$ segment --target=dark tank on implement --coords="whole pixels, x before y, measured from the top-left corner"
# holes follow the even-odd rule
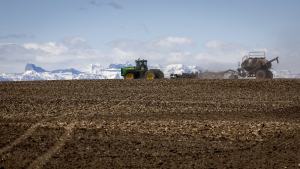
[[[242,68],[247,71],[250,71],[256,68],[261,65],[266,65],[267,69],[270,69],[272,67],[272,63],[268,62],[269,61],[264,58],[249,58],[245,60],[244,60],[241,65]]]

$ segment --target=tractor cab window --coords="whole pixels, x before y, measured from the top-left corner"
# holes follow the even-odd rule
[[[136,67],[137,69],[140,68],[141,64],[140,66],[140,62],[136,62]]]
[[[142,65],[147,66],[147,62],[142,62]]]

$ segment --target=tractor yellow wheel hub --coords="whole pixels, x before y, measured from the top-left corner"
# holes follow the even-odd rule
[[[148,73],[147,75],[147,79],[154,79],[154,74],[152,73]]]
[[[128,73],[127,75],[126,73],[126,79],[133,79],[133,74],[132,73]]]

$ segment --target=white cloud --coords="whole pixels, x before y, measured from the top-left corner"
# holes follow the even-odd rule
[[[3,62],[9,61],[10,62],[21,62],[26,60],[30,60],[34,59],[33,54],[36,52],[33,50],[28,50],[21,45],[10,43],[6,43],[8,44],[1,44],[0,47],[0,60]]]
[[[27,63],[34,63],[50,70],[61,68],[74,68],[82,66],[82,64],[88,64],[96,62],[100,62],[103,60],[109,60],[102,51],[98,49],[92,49],[83,47],[87,44],[87,40],[78,36],[73,38],[66,38],[58,42],[49,42],[41,44],[37,43],[13,44],[9,43],[0,45],[0,60],[3,65],[12,65],[10,64],[20,65],[21,62],[23,66],[18,66],[8,69],[2,65],[0,68],[0,73],[13,73],[10,71],[15,70],[12,72],[23,72],[24,68]]]
[[[107,46],[114,48],[126,49],[129,50],[127,49],[133,50],[137,50],[143,48],[144,45],[146,44],[142,42],[143,41],[128,39],[119,39],[121,40],[117,40],[110,42],[106,43]]]
[[[184,45],[189,45],[187,46],[193,45],[195,44],[194,40],[188,38],[182,37],[168,37],[164,39],[173,43]]]
[[[76,36],[72,38],[64,38],[63,41],[64,42],[67,44],[75,45],[79,43],[87,43],[87,40],[81,37]]]
[[[194,40],[188,38],[182,37],[168,37],[166,38],[159,38],[151,40],[147,42],[139,41],[140,40],[122,39],[118,40],[107,43],[108,46],[113,48],[117,47],[118,48],[129,50],[127,49],[138,51],[140,51],[154,52],[161,51],[159,52],[168,51],[173,52],[182,50],[183,47],[188,46],[190,47],[195,45],[195,44]]]
[[[192,54],[189,52],[173,52],[169,54],[166,61],[170,63],[183,63],[189,60],[187,59],[191,57],[192,58],[193,58],[193,54]]]
[[[40,50],[44,52],[56,55],[58,55],[62,53],[67,52],[69,50],[66,46],[53,42],[48,42],[43,44],[31,43],[25,43],[23,46],[24,48],[29,49]]]
[[[134,56],[134,53],[132,52],[123,50],[119,48],[114,48],[111,52],[113,53],[110,53],[114,56],[117,56],[121,58],[129,58]]]
[[[85,39],[81,37],[76,36],[72,38],[65,38],[60,41],[59,45],[61,46],[65,46],[69,48],[90,48],[89,44],[88,46],[88,41]]]
[[[244,48],[244,47],[240,45],[227,42],[218,40],[214,40],[207,42],[203,45],[208,49],[213,50],[233,50],[237,49]]]
[[[154,51],[178,51],[179,49],[179,47],[175,44],[177,43],[174,43],[165,39],[155,39],[147,43],[146,48],[147,50]]]

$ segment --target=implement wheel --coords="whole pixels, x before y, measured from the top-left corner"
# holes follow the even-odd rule
[[[269,70],[267,70],[267,78],[272,79],[273,77],[273,73]]]
[[[124,78],[127,79],[134,79],[135,78],[135,74],[131,72],[129,72],[125,74]]]
[[[150,70],[145,73],[145,78],[148,79],[153,79],[157,78],[157,76],[153,70]]]
[[[262,69],[261,69],[257,71],[256,74],[256,79],[263,79],[267,78],[267,71]]]
[[[238,76],[236,75],[231,75],[230,74],[229,79],[238,79]]]

